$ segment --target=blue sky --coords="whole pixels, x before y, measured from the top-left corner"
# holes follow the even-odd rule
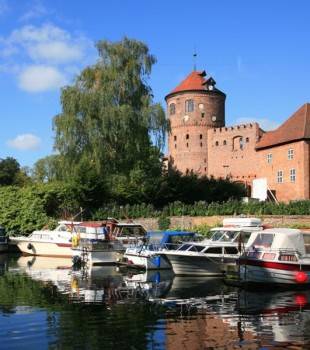
[[[146,42],[158,61],[153,70],[150,82],[156,101],[164,104],[164,96],[178,84],[193,68],[192,52],[197,51],[197,69],[204,69],[215,78],[218,87],[227,94],[226,107],[226,117],[227,125],[253,120],[258,120],[265,129],[272,129],[281,123],[303,104],[310,101],[310,42],[310,27],[309,22],[310,4],[308,0],[291,1],[285,0],[233,0],[170,1],[116,0],[112,1],[86,0],[0,0],[0,87],[1,97],[0,158],[13,156],[24,166],[32,166],[36,160],[52,153],[53,140],[52,117],[60,112],[60,87],[71,82],[76,74],[84,67],[96,61],[95,42],[100,39],[119,40],[125,35]]]

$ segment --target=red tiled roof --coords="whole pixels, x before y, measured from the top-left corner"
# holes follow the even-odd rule
[[[206,88],[203,84],[207,81],[204,78],[206,74],[205,71],[193,71],[173,90],[167,95],[183,91],[194,90],[206,90]]]
[[[305,104],[299,109],[287,120],[279,127],[272,131],[264,133],[261,139],[256,145],[256,149],[261,149],[275,146],[276,145],[287,143],[304,139],[310,139],[310,103]]]

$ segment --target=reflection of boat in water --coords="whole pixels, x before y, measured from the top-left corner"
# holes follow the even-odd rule
[[[236,308],[236,312],[240,315],[241,319],[246,321],[242,322],[242,328],[254,330],[256,334],[265,333],[267,328],[272,335],[271,339],[275,342],[284,343],[284,345],[288,342],[299,342],[303,343],[306,339],[309,341],[310,307],[310,290],[305,290],[301,291],[293,290],[256,291],[248,290],[239,290]]]
[[[71,267],[72,263],[70,258],[55,258],[36,256],[20,256],[16,263],[16,267],[11,267],[9,271],[21,272],[29,276],[34,280],[40,281],[44,283],[51,283],[57,287],[60,292],[67,290],[70,283],[71,273]]]
[[[61,294],[68,295],[69,299],[75,302],[83,302],[90,303],[94,302],[105,303],[115,303],[139,299],[146,300],[151,296],[161,296],[170,288],[172,271],[163,273],[156,272],[152,273],[134,274],[130,273],[128,274],[120,272],[116,266],[86,266],[78,270],[72,269],[70,258],[56,258],[32,256],[21,256],[10,268],[10,272],[24,274],[37,281],[41,282],[46,285],[54,285]]]

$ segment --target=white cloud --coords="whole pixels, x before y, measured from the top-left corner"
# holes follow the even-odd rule
[[[14,139],[8,141],[7,143],[9,147],[22,151],[35,150],[39,149],[41,143],[41,139],[37,136],[32,134],[24,134],[16,136]]]
[[[33,65],[25,68],[20,74],[18,78],[19,80],[19,87],[24,90],[30,92],[40,92],[57,89],[66,84],[66,78],[63,73],[56,68],[51,66],[39,65]]]
[[[0,39],[1,50],[6,56],[15,55],[19,52],[23,52],[32,60],[38,63],[43,63],[64,64],[64,63],[80,61],[85,55],[88,49],[93,46],[91,42],[84,37],[78,36],[73,37],[70,33],[52,24],[45,24],[39,27],[31,25],[26,25],[19,29],[13,31],[7,39]]]
[[[259,124],[260,128],[261,128],[266,131],[268,131],[276,129],[279,125],[279,123],[275,121],[270,120],[266,118],[252,118],[254,119],[248,118],[237,118],[235,122],[237,124],[244,124],[251,123],[255,122]]]
[[[0,71],[10,73],[17,76],[18,84],[21,89],[30,92],[40,92],[58,88],[63,85],[74,75],[80,70],[81,66],[89,62],[91,57],[95,58],[93,42],[81,35],[75,35],[61,28],[50,23],[39,26],[25,25],[13,31],[7,38],[0,37]]]
[[[60,41],[49,42],[41,43],[32,47],[30,47],[28,51],[31,58],[37,61],[45,61],[53,63],[63,63],[67,62],[74,61],[81,59],[83,55],[82,49],[77,45],[69,45],[68,43]]]

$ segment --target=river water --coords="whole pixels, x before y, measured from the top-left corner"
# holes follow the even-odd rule
[[[169,271],[145,273],[118,268],[114,266],[98,267],[73,271],[70,259],[12,256],[0,255],[0,349],[171,349],[175,350],[188,349],[310,349],[310,290],[281,290],[267,287],[260,290],[244,290],[226,285],[220,278],[198,278],[176,277]]]

